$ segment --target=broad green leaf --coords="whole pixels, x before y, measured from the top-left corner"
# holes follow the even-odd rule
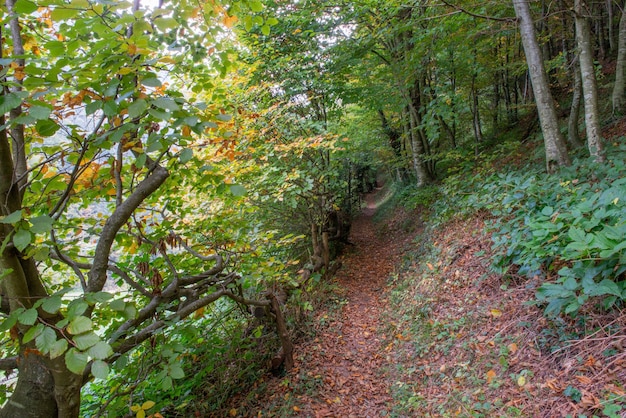
[[[160,97],[152,101],[152,104],[157,107],[161,109],[173,111],[179,110],[180,108],[178,104],[172,99],[164,97]]]
[[[30,14],[36,11],[37,11],[38,7],[36,4],[30,1],[26,0],[17,0],[14,5],[13,8],[14,12],[20,14]]]
[[[274,17],[271,17],[267,19],[266,22],[268,25],[273,26],[277,25],[279,22],[279,20]]]
[[[217,115],[216,118],[221,121],[228,122],[231,120],[232,120],[232,115],[228,114],[221,114],[221,113]]]
[[[44,353],[48,353],[52,347],[55,342],[57,341],[57,337],[55,332],[52,328],[48,327],[44,327],[44,328],[40,335],[36,339],[36,345],[39,350]]]
[[[68,326],[67,331],[72,334],[75,335],[81,334],[86,332],[92,330],[93,326],[92,322],[89,318],[82,316],[78,316],[72,320]]]
[[[0,323],[0,332],[5,332],[7,331],[16,324],[18,320],[17,316],[13,315],[11,315],[5,319],[1,322]]]
[[[116,299],[116,300],[111,301],[109,305],[112,310],[120,312],[125,310],[126,304],[124,300],[120,299]]]
[[[261,27],[261,31],[265,36],[269,36],[271,31],[271,27],[268,25],[266,24]]]
[[[84,353],[77,350],[76,348],[72,347],[65,354],[65,362],[68,369],[73,373],[78,374],[82,374],[88,362],[88,356]]]
[[[154,20],[154,25],[159,29],[163,31],[176,28],[180,25],[178,23],[176,20],[172,18],[159,17]]]
[[[26,310],[19,315],[18,319],[21,324],[30,326],[34,324],[36,321],[38,316],[37,309],[33,308],[31,308]]]
[[[64,354],[68,347],[68,343],[67,340],[63,339],[58,339],[60,340],[55,341],[52,346],[51,346],[49,351],[49,355],[51,359],[54,359]]]
[[[249,6],[252,11],[257,13],[263,11],[264,7],[261,1],[257,0],[253,0],[249,2]]]
[[[149,107],[147,102],[143,99],[139,99],[134,102],[128,107],[128,116],[132,119],[134,119],[142,115],[148,108]]]
[[[25,344],[31,341],[42,333],[44,328],[44,325],[40,323],[35,326],[28,329],[25,333],[22,340],[22,343]]]
[[[235,196],[244,196],[246,193],[247,192],[244,186],[238,185],[231,185],[230,188],[230,192]]]
[[[109,373],[109,367],[107,363],[101,360],[96,360],[92,363],[91,370],[92,375],[96,378],[102,379],[106,379]]]
[[[79,14],[79,10],[74,8],[58,7],[58,6],[51,11],[51,18],[55,21],[59,21],[71,19],[75,17]]]
[[[113,354],[113,350],[109,344],[103,341],[98,341],[96,344],[89,348],[88,353],[90,357],[94,359],[103,360],[107,358]]]
[[[568,233],[568,235],[573,241],[578,242],[585,243],[586,241],[586,236],[585,232],[581,229],[576,227],[571,227]]]
[[[193,150],[188,148],[186,148],[182,150],[179,157],[181,163],[183,164],[189,161],[193,158]]]
[[[185,377],[185,375],[183,369],[178,365],[172,365],[170,369],[170,373],[169,374],[172,378],[173,379],[181,379]]]
[[[37,120],[44,120],[48,119],[51,113],[51,109],[47,107],[36,105],[29,107],[29,112],[28,112],[30,116]]]
[[[23,251],[31,242],[32,238],[32,235],[30,231],[22,229],[19,229],[15,234],[13,238],[14,245],[19,251]]]
[[[85,300],[81,299],[74,299],[68,304],[67,317],[71,320],[81,315],[86,311],[89,306]]]
[[[84,351],[95,345],[102,340],[93,332],[88,332],[78,335],[73,338],[74,344],[75,342],[76,347],[82,351]]]
[[[141,84],[148,87],[159,87],[163,84],[162,83],[159,79],[155,77],[150,77],[152,78],[146,78],[141,81]]]
[[[35,127],[37,131],[41,136],[48,137],[54,135],[60,128],[60,126],[50,119],[42,120],[37,121]]]
[[[43,233],[47,233],[51,231],[54,220],[50,216],[46,215],[42,215],[32,218],[29,220],[32,225],[30,231],[36,234]]]
[[[173,381],[171,377],[169,376],[165,376],[167,377],[164,377],[161,383],[161,389],[165,391],[172,389],[173,385]]]
[[[61,306],[62,302],[62,299],[60,295],[54,295],[44,300],[41,306],[43,310],[51,314],[56,314],[59,310]]]
[[[5,114],[18,106],[22,103],[22,99],[17,95],[13,93],[10,93],[5,95],[0,95],[0,114]]]
[[[22,210],[18,210],[2,218],[0,218],[0,223],[9,224],[14,224],[18,222],[22,219]]]

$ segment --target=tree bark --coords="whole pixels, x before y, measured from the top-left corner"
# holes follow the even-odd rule
[[[590,36],[589,23],[585,15],[587,7],[585,0],[575,0],[575,16],[576,36],[579,52],[579,59],[584,99],[585,117],[585,123],[587,138],[587,142],[590,154],[594,157],[597,162],[604,162],[605,158],[603,148],[599,120],[598,98],[597,87]]]
[[[580,68],[578,64],[578,59],[576,56],[572,70],[574,82],[572,98],[568,122],[568,134],[567,138],[569,145],[573,148],[580,148],[583,144],[580,138],[579,131],[579,122],[580,108],[582,96],[582,81],[580,73]]]
[[[612,95],[613,116],[622,115],[626,112],[626,1],[624,1],[619,25],[618,38],[618,49],[616,63],[615,82]]]
[[[546,168],[549,173],[554,173],[558,167],[570,165],[571,161],[567,153],[566,143],[559,129],[558,120],[554,100],[550,91],[547,77],[540,48],[536,36],[529,5],[527,0],[513,0],[514,9],[519,21],[521,37],[529,69],[530,76],[544,139],[546,158]]]

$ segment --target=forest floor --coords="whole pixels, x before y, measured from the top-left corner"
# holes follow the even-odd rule
[[[334,279],[333,302],[316,312],[312,324],[314,336],[296,342],[296,367],[283,377],[264,377],[253,397],[231,410],[231,416],[262,417],[431,417],[448,416],[471,417],[543,417],[592,416],[617,418],[626,416],[626,312],[617,310],[609,314],[587,311],[576,321],[567,319],[546,320],[542,308],[532,303],[539,280],[521,279],[512,271],[504,278],[491,272],[489,265],[492,250],[490,237],[484,231],[486,214],[479,213],[467,219],[451,221],[435,229],[424,230],[418,215],[396,208],[382,216],[373,216],[386,194],[384,188],[367,196],[365,209],[353,224],[350,240],[354,244],[341,257],[343,265]]]

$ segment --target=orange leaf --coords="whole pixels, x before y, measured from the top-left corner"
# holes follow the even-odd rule
[[[236,417],[237,413],[237,409],[233,408],[231,410],[230,408],[229,415],[232,417]]]
[[[496,376],[496,372],[492,369],[487,372],[486,377],[487,383],[491,383]]]
[[[508,345],[508,350],[509,348],[510,353],[514,354],[518,349],[518,347],[516,343],[512,343]]]
[[[299,407],[297,406],[293,406],[293,410],[296,412],[300,412],[301,411]]]

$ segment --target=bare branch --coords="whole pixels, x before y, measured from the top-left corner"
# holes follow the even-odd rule
[[[10,370],[17,369],[18,367],[18,358],[19,357],[15,356],[14,357],[4,358],[0,359],[0,370]]]

